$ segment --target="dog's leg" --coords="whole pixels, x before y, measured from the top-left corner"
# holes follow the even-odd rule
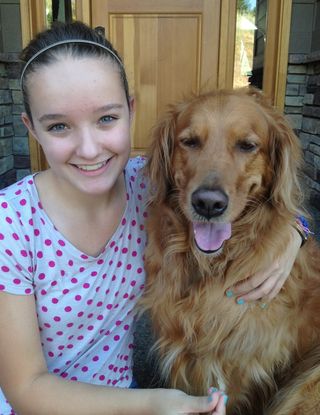
[[[292,372],[290,375],[290,380],[281,387],[264,413],[264,415],[320,415],[320,345],[313,349],[294,367]]]

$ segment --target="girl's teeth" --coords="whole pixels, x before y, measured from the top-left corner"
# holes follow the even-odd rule
[[[99,163],[94,165],[82,165],[77,167],[80,168],[82,170],[88,171],[92,171],[97,170],[105,165],[105,162],[101,162],[103,163]]]

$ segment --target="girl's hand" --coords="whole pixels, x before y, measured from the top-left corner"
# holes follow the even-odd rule
[[[153,389],[154,394],[152,404],[153,408],[151,413],[162,415],[188,415],[205,413],[209,413],[212,415],[226,415],[225,404],[227,400],[227,396],[223,393],[219,391],[209,391],[209,396],[200,397],[190,396],[179,390],[169,389]]]
[[[249,278],[226,291],[226,295],[229,297],[235,297],[238,304],[241,304],[245,302],[261,300],[265,301],[266,303],[274,298],[278,294],[290,273],[301,245],[301,238],[298,232],[292,227],[291,233],[291,237],[288,242],[287,248],[281,257],[279,257],[271,264],[269,268],[257,273]]]
[[[228,400],[227,396],[224,392],[220,391],[219,391],[215,388],[210,388],[208,392],[209,396],[208,399],[210,403],[211,399],[216,404],[215,408],[211,414],[212,415],[225,415],[226,413],[226,404]]]

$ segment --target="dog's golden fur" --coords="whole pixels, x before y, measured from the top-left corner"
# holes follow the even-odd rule
[[[142,306],[150,313],[156,337],[162,375],[170,385],[194,394],[206,394],[209,386],[224,388],[229,396],[227,413],[234,415],[315,415],[320,413],[320,252],[314,241],[310,240],[301,248],[291,274],[280,293],[264,309],[259,302],[240,305],[225,296],[225,289],[267,267],[284,250],[292,236],[292,227],[296,216],[300,214],[301,196],[298,177],[301,159],[298,140],[282,115],[276,112],[255,89],[242,89],[235,91],[218,91],[194,97],[171,107],[154,128],[147,168],[153,190],[150,204],[148,224],[148,245],[146,253],[147,284]],[[204,253],[195,244],[191,222],[202,220],[217,222],[231,222],[232,234],[216,252]],[[226,210],[214,218],[203,218],[193,209],[192,196],[198,188],[218,189],[228,196]]]

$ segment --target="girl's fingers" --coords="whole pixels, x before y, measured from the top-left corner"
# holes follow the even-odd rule
[[[275,278],[277,279],[280,273],[282,274],[282,271],[279,270],[278,264],[272,264],[274,265],[267,270],[260,271],[256,273],[248,278],[240,282],[231,288],[235,295],[239,295],[246,294],[260,287],[264,283],[270,279]]]
[[[225,415],[225,408],[228,398],[226,394],[222,391],[220,391],[215,388],[210,388],[208,392],[209,396],[208,397],[208,401],[213,404],[212,405],[212,411],[211,415]]]
[[[263,299],[268,300],[269,297],[271,293],[273,293],[278,281],[278,279],[273,277],[269,277],[268,279],[263,282],[260,286],[248,293],[241,296],[239,297],[241,298],[246,302],[251,301],[255,301]]]
[[[227,296],[235,298],[238,304],[243,304],[244,302],[255,301],[259,300],[263,298],[266,299],[272,292],[272,296],[276,287],[280,282],[280,289],[283,283],[282,280],[279,281],[279,274],[273,275],[263,280],[263,282],[256,286],[250,284],[250,288],[248,289],[249,285],[246,283],[241,283],[235,287],[231,287],[226,293]]]
[[[212,394],[211,394],[207,397],[201,397],[189,396],[187,400],[185,401],[186,405],[187,412],[188,414],[193,413],[205,413],[210,412],[215,409],[218,402],[220,396],[219,393],[214,393]]]
[[[220,395],[216,408],[214,410],[211,415],[225,415],[226,413],[226,395]]]

